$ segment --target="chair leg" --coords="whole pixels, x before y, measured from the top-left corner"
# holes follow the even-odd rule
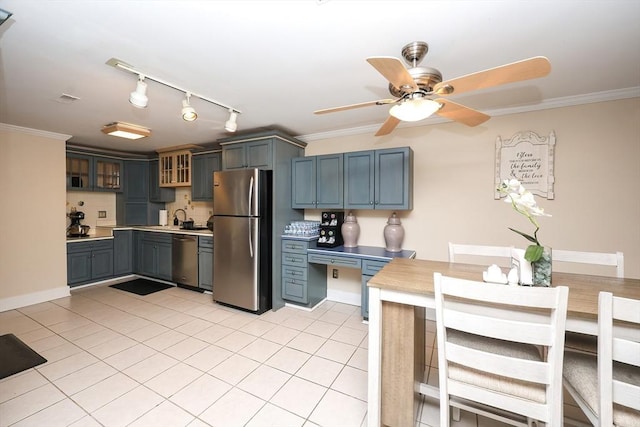
[[[460,408],[454,407],[453,406],[452,417],[454,421],[460,421],[461,417]]]

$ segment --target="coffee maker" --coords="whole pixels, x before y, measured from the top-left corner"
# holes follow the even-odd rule
[[[71,223],[67,229],[67,237],[83,237],[87,236],[90,228],[90,226],[81,224],[81,220],[85,219],[85,215],[83,212],[73,209],[66,215],[71,219]]]

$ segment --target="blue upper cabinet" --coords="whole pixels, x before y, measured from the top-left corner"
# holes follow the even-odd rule
[[[93,160],[92,156],[72,153],[66,153],[66,186],[68,190],[91,191],[93,188]]]
[[[332,154],[328,155],[303,157],[292,159],[292,209],[339,209],[343,207],[343,154]]]
[[[222,147],[222,155],[223,169],[228,170],[250,168],[256,168],[270,170],[273,166],[273,143],[272,139],[268,138],[262,140],[229,144]]]
[[[215,152],[213,153],[199,154],[195,153],[192,157],[192,164],[193,168],[192,173],[192,183],[191,192],[193,201],[213,201],[213,172],[221,170],[221,156],[220,152]]]
[[[123,188],[123,160],[115,158],[81,153],[77,152],[66,152],[66,184],[67,190],[90,191],[121,192]]]
[[[94,191],[100,191],[121,192],[123,188],[123,161],[114,159],[99,157],[93,157],[94,187]]]
[[[413,153],[409,147],[402,147],[389,149],[347,153],[344,154],[344,209],[369,209],[408,210],[412,209],[413,181]]]

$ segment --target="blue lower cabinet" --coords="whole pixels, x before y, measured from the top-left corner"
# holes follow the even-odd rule
[[[172,281],[172,253],[171,240],[172,234],[168,233],[140,232],[136,237],[136,273],[155,278]]]
[[[114,256],[113,265],[113,272],[114,276],[120,276],[130,274],[133,272],[133,230],[114,230],[113,233],[114,238],[113,243],[113,252]]]
[[[213,237],[207,237],[199,237],[198,256],[198,268],[199,272],[198,287],[212,292],[213,286]]]
[[[114,252],[112,239],[89,242],[76,242],[67,244],[67,284],[72,287],[103,279],[107,279],[113,276],[113,262]]]

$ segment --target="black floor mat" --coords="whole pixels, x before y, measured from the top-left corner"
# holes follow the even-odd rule
[[[47,360],[41,356],[23,342],[13,334],[0,335],[0,379],[2,379],[47,362]]]
[[[166,289],[173,287],[174,286],[162,283],[144,279],[136,279],[131,281],[112,285],[110,287],[133,293],[139,295],[146,295]]]

